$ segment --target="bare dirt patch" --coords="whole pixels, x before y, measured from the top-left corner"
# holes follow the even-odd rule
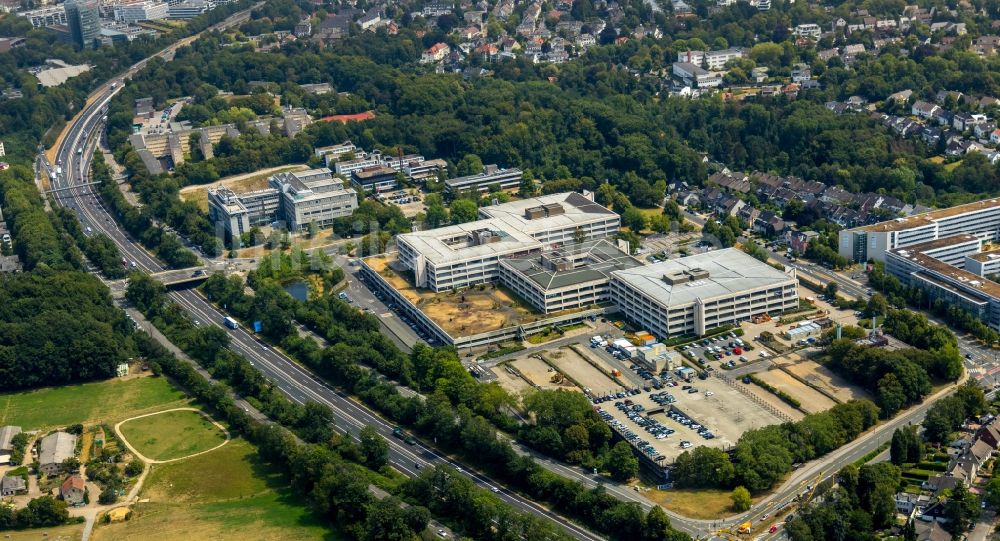
[[[531,385],[526,382],[520,377],[515,374],[509,373],[506,365],[500,365],[489,369],[496,375],[498,384],[512,395],[517,396],[532,388]]]
[[[563,347],[558,349],[544,352],[543,356],[562,372],[596,395],[605,395],[612,392],[621,392],[623,388],[588,362],[577,353],[568,347]]]
[[[777,364],[805,381],[811,385],[830,394],[840,401],[845,402],[854,399],[872,399],[871,395],[862,389],[850,383],[845,379],[819,364],[811,360],[793,357],[779,360]]]
[[[548,317],[558,316],[571,311],[548,314],[543,314],[523,303],[509,292],[492,284],[482,284],[455,291],[436,292],[415,287],[408,276],[391,268],[396,259],[391,255],[366,258],[365,262],[397,291],[429,317],[451,336],[467,336],[532,322]]]
[[[815,413],[824,411],[836,405],[835,401],[804,384],[785,372],[776,369],[754,374],[758,378],[793,397],[799,401],[802,409],[809,413]]]
[[[573,383],[567,380],[563,379],[561,383],[556,383],[552,381],[553,376],[559,375],[552,368],[543,361],[534,357],[523,357],[512,362],[511,365],[516,369],[528,380],[540,388],[549,390],[556,389],[579,390]]]

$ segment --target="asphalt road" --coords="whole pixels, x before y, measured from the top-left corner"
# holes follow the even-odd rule
[[[409,446],[391,436],[392,426],[351,398],[325,384],[280,352],[259,341],[243,329],[229,330],[233,349],[244,356],[295,402],[315,401],[330,406],[339,429],[355,432],[367,424],[374,427],[389,441],[391,462],[404,474],[415,475],[418,469],[433,464],[448,464],[480,485],[495,491],[498,497],[514,507],[554,522],[579,539],[591,540],[599,537],[529,500],[506,490],[494,480],[466,469],[424,444]],[[749,520],[756,522],[789,502],[806,487],[834,474],[845,465],[856,460],[890,438],[894,429],[905,424],[919,422],[935,399],[930,399],[916,408],[880,426],[870,435],[845,446],[821,460],[806,465],[793,473],[785,484],[749,512],[722,520],[711,521],[691,519],[669,513],[676,528],[694,535],[715,537],[713,532]],[[117,77],[96,91],[97,99],[80,114],[72,125],[57,154],[64,170],[63,175],[51,182],[53,188],[78,186],[89,179],[89,161],[97,142],[95,135],[101,128],[103,110],[117,89],[110,88],[111,83],[121,84],[123,77]],[[76,212],[85,228],[105,233],[114,241],[130,264],[134,262],[137,269],[151,273],[165,270],[164,266],[121,230],[87,185],[53,194],[58,202]],[[638,493],[604,479],[538,456],[543,467],[589,486],[603,484],[610,493],[626,501],[635,501],[647,510],[653,505]],[[208,324],[220,326],[225,315],[194,291],[171,292],[171,297],[196,318]],[[854,287],[865,293],[862,287],[837,274],[810,268],[808,273],[838,281],[846,294],[854,295]],[[375,309],[388,311],[355,280],[349,290],[352,296]],[[399,342],[412,342],[413,336],[394,318],[381,318]],[[196,38],[192,36],[159,55],[170,57],[176,48]],[[39,158],[38,169],[47,172],[55,167]],[[247,11],[222,24],[234,24],[248,17]],[[132,67],[126,75],[133,73],[145,65],[145,60]],[[531,452],[519,446],[519,452]]]
[[[534,502],[503,488],[501,484],[486,476],[466,469],[459,463],[444,456],[431,446],[420,443],[410,446],[391,436],[393,426],[347,395],[328,386],[282,353],[258,340],[243,329],[230,330],[224,326],[231,338],[231,348],[246,358],[292,400],[300,404],[311,401],[327,405],[333,412],[337,428],[356,434],[365,425],[374,426],[390,444],[390,459],[396,469],[409,476],[415,476],[420,468],[446,463],[479,485],[493,491],[498,498],[515,508],[553,522],[578,539],[596,540],[600,537]],[[147,273],[163,272],[166,267],[121,230],[89,186],[79,186],[88,181],[90,160],[97,143],[96,134],[103,129],[101,122],[106,106],[122,83],[122,77],[117,77],[94,92],[96,99],[75,119],[57,152],[57,159],[64,172],[51,182],[51,188],[77,187],[53,193],[58,203],[76,212],[85,231],[106,233],[118,247],[130,266]],[[223,313],[193,290],[170,292],[172,299],[188,311],[194,318],[206,323],[222,327]],[[235,15],[222,25],[237,24],[249,16],[248,10]],[[38,167],[46,173],[56,168],[40,157]],[[134,73],[147,62],[142,60],[126,73]],[[172,47],[168,53],[158,53],[163,56],[195,38],[190,38]]]

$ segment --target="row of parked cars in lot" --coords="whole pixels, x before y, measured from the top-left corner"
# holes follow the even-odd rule
[[[696,431],[702,437],[707,440],[714,439],[714,434],[707,428],[695,422],[680,412],[672,410],[668,414],[673,420],[686,427]]]
[[[616,419],[608,412],[599,409],[598,413],[607,423],[634,447],[651,459],[658,462],[665,460],[665,456],[659,453],[651,443],[629,428],[623,422]],[[629,412],[629,418],[638,424],[648,422],[659,424],[652,420],[641,417],[635,412]],[[659,437],[660,432],[658,430],[656,437],[662,440],[666,435]],[[659,426],[666,430],[673,432],[674,431],[661,425]],[[624,407],[624,403],[619,402],[619,404]],[[646,430],[652,434],[652,430]]]

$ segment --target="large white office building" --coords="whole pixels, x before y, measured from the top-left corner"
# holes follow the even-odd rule
[[[544,251],[534,256],[500,259],[499,282],[540,312],[548,314],[568,310],[608,304],[611,302],[610,281],[612,272],[640,266],[641,262],[624,252],[611,240],[601,239]]]
[[[266,225],[282,219],[289,231],[300,231],[314,222],[318,227],[328,227],[338,218],[351,215],[358,205],[357,194],[339,179],[332,176],[329,169],[322,168],[304,171],[274,174],[269,180],[269,188],[252,192],[236,193],[224,187],[208,191],[209,218],[234,238],[256,226]]]
[[[941,301],[950,306],[957,306],[981,320],[994,330],[1000,330],[1000,285],[991,279],[1000,269],[1000,250],[983,251],[983,241],[975,235],[960,234],[887,251],[885,260],[886,272],[896,277],[905,285],[921,289],[930,301]]]
[[[839,254],[855,262],[876,261],[886,261],[886,255],[888,251],[961,234],[970,234],[987,241],[997,241],[1000,237],[1000,199],[993,198],[976,202],[914,215],[842,231],[839,234]]]
[[[134,24],[142,21],[159,20],[167,18],[169,5],[165,2],[161,2],[150,0],[144,0],[139,2],[123,3],[114,6],[114,16],[115,20],[128,24]]]
[[[343,180],[333,177],[328,167],[298,172],[279,173],[269,178],[269,185],[281,193],[281,213],[289,231],[299,231],[308,227],[311,222],[320,227],[327,227],[332,225],[335,219],[351,215],[358,206],[358,197],[354,190],[345,186]]]
[[[621,225],[619,215],[593,201],[592,196],[569,192],[480,208],[482,220],[396,236],[399,263],[407,270],[412,272],[416,287],[444,291],[499,280],[500,260],[532,255],[573,242],[600,239],[615,234]]]
[[[611,298],[630,321],[662,338],[686,335],[702,335],[711,329],[726,325],[734,325],[760,314],[775,315],[798,307],[797,282],[794,269],[781,271],[748,255],[740,250],[730,248],[618,271],[611,272]]]

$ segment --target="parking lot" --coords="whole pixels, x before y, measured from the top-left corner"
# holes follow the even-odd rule
[[[426,209],[423,200],[423,196],[418,189],[401,189],[388,192],[384,192],[377,195],[376,198],[386,204],[391,204],[399,207],[407,218],[415,216]]]
[[[742,366],[755,361],[772,357],[772,353],[758,345],[754,345],[733,333],[728,333],[717,337],[707,338],[678,347],[677,350],[689,360],[696,363],[707,371],[712,372],[718,369],[727,370]]]
[[[781,420],[718,378],[710,377],[704,380],[694,378],[689,382],[680,379],[676,374],[667,373],[656,376],[663,388],[644,391],[618,394],[612,397],[600,397],[593,400],[599,409],[598,413],[618,433],[644,454],[665,464],[671,462],[687,448],[702,445],[724,448],[733,445],[746,430],[779,423]]]

